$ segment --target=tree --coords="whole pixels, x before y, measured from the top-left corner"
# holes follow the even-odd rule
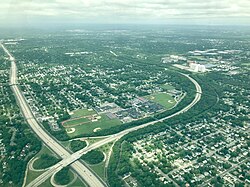
[[[57,184],[61,185],[65,185],[69,183],[70,181],[70,172],[69,167],[64,167],[64,168],[55,174],[55,180]]]
[[[103,161],[104,160],[104,156],[103,152],[102,152],[98,150],[92,150],[90,151],[81,157],[83,160],[90,164],[97,164]]]
[[[77,140],[74,140],[70,141],[70,149],[74,152],[75,152],[82,149],[87,146],[87,145],[86,141]]]

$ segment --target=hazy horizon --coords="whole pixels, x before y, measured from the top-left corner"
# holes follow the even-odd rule
[[[160,24],[183,25],[250,25],[250,1],[244,0],[233,1],[231,0],[223,0],[219,1],[213,0],[209,0],[202,2],[198,0],[157,0],[152,2],[148,0],[126,0],[121,2],[113,0],[73,0],[69,1],[65,0],[25,0],[21,1],[15,0],[2,0],[0,8],[0,27],[38,27],[46,25],[57,26],[77,24]]]

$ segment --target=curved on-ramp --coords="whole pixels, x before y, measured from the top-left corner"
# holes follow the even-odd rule
[[[77,161],[73,163],[69,160],[71,154],[59,143],[53,138],[42,128],[33,115],[33,114],[27,103],[25,98],[22,94],[17,81],[17,69],[15,59],[7,49],[1,42],[0,44],[1,46],[7,55],[8,55],[11,62],[10,77],[10,85],[14,94],[21,111],[26,120],[32,129],[37,135],[45,144],[66,162],[57,164],[49,169],[55,172],[60,170],[64,167],[70,164],[73,170],[90,186],[96,187],[97,186],[104,187],[107,185],[103,181],[81,162]],[[47,178],[52,175],[46,172],[38,177],[38,180],[34,180],[26,186],[34,187],[38,186],[44,182],[45,182]]]
[[[95,174],[92,170],[79,161],[78,160],[82,155],[92,150],[102,146],[106,144],[115,140],[119,139],[130,132],[149,126],[173,117],[185,112],[186,112],[196,104],[200,100],[202,92],[200,85],[192,78],[186,74],[182,74],[192,81],[196,88],[196,94],[194,99],[189,105],[185,107],[181,110],[171,115],[158,120],[153,121],[142,125],[130,128],[116,134],[111,135],[104,139],[93,144],[88,147],[71,154],[60,144],[45,131],[35,119],[32,112],[27,103],[18,86],[17,79],[17,70],[15,60],[14,58],[4,46],[2,43],[1,45],[4,50],[8,55],[11,61],[10,82],[13,91],[20,108],[22,112],[28,123],[32,129],[45,144],[49,147],[58,155],[63,159],[53,166],[30,183],[26,187],[35,187],[40,185],[55,173],[59,171],[64,167],[70,165],[87,184],[92,187],[102,187],[106,186],[105,182],[97,176]]]
[[[65,159],[59,162],[58,164],[66,164],[65,166],[68,164],[74,165],[76,160],[77,163],[78,161],[77,160],[81,158],[81,156],[92,150],[96,149],[106,144],[119,139],[125,135],[129,133],[148,126],[153,125],[157,123],[181,114],[188,111],[190,109],[197,103],[198,103],[201,97],[202,90],[200,86],[194,79],[189,76],[185,74],[182,74],[191,80],[194,84],[196,88],[196,94],[194,100],[188,105],[179,111],[169,116],[165,117],[161,119],[146,123],[145,124],[130,128],[115,134],[107,136],[106,138],[101,140],[82,149],[74,153]],[[52,167],[52,169],[45,172],[49,175],[46,177],[48,177],[53,174],[54,171]],[[37,180],[36,178],[35,181]]]

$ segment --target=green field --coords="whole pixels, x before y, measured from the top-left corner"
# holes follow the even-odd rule
[[[28,172],[26,180],[26,184],[30,183],[33,180],[39,176],[44,172],[42,171],[37,171],[29,170],[28,168]],[[47,147],[43,145],[41,150],[39,151],[40,152],[36,154],[35,158],[38,157],[39,157],[43,154],[54,155]],[[35,161],[34,163],[35,165],[35,162],[39,162],[39,160]]]
[[[50,151],[50,149],[45,146],[43,146],[41,150],[39,152],[35,157],[40,159],[35,160],[33,164],[34,169],[44,169],[51,166],[60,161],[60,160],[54,153]]]
[[[38,177],[43,173],[45,172],[41,171],[34,171],[28,170],[26,181],[25,185],[26,184],[28,184],[32,181]]]
[[[172,97],[172,96],[166,93],[154,93],[156,94],[152,94],[145,97],[145,98],[153,101],[163,106],[167,109],[171,108],[172,107],[176,104],[175,100]]]
[[[93,110],[84,109],[80,109],[78,110],[73,111],[73,115],[72,113],[71,118],[76,118],[86,116],[92,115],[97,113]]]
[[[106,180],[105,175],[105,164],[107,161],[107,159],[98,164],[93,165],[89,165],[89,167],[95,171],[98,175],[99,176],[105,181]],[[107,157],[108,155],[110,150],[112,145],[113,145],[113,142],[109,143],[99,148],[99,150],[105,153]]]
[[[91,169],[93,169],[99,177],[101,177],[104,181],[105,179],[105,168],[104,170],[105,165],[105,161],[104,161],[100,163],[95,165],[90,165]]]
[[[94,129],[98,128],[105,129],[113,127],[121,124],[120,120],[118,119],[110,119],[105,115],[101,115],[101,119],[95,122],[89,122],[78,126],[72,127],[75,128],[75,132],[67,134],[71,137],[74,137],[79,135],[88,133],[92,133]]]
[[[97,113],[95,111],[91,109],[92,110],[84,109],[81,109],[73,111],[73,115],[72,113],[71,118],[70,120],[65,122],[64,124],[63,122],[63,126],[67,127],[77,125],[83,123],[90,122],[90,119],[87,118],[87,116],[91,116]]]
[[[81,118],[77,119],[73,119],[64,123],[63,126],[66,127],[73,126],[78,124],[90,122],[91,121],[87,118]]]
[[[69,187],[85,187],[86,186],[83,182],[83,180],[82,182],[80,178],[79,180],[78,176],[74,183],[67,185]]]

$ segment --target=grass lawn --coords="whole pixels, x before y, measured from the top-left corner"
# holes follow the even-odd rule
[[[97,113],[95,111],[91,109],[92,110],[84,109],[81,109],[73,111],[73,115],[72,113],[71,118],[76,118],[95,114]]]
[[[105,172],[104,165],[105,167],[105,162],[104,161],[100,163],[95,165],[89,165],[91,168],[92,169],[94,170],[96,174],[104,180],[105,180]]]
[[[39,152],[35,157],[38,158],[36,157],[41,157],[43,154],[43,156],[45,155],[50,158],[53,158],[53,160],[56,164],[56,162],[60,161],[60,160],[57,155],[50,151],[50,149],[45,146],[43,146],[41,150]],[[48,161],[49,163],[50,161],[52,165],[54,165],[53,162],[51,162],[52,160],[46,160],[40,158],[38,159],[35,161],[34,161],[33,165],[34,169],[45,169],[41,166],[46,166],[46,164],[48,164]],[[48,168],[50,165],[47,166]]]
[[[70,141],[62,141],[60,142],[64,147],[69,148],[70,146]]]
[[[87,118],[81,118],[77,119],[73,119],[64,123],[63,126],[66,127],[73,126],[78,124],[90,122],[91,121]]]
[[[88,138],[87,137],[86,142],[87,140],[90,145],[104,139],[105,138]]]
[[[76,181],[73,183],[69,185],[66,186],[70,187],[86,187],[86,185],[81,181],[82,180],[77,177]]]
[[[42,155],[42,154],[46,154],[55,155],[47,146],[43,145],[40,151],[37,153],[35,157],[38,157]]]
[[[105,129],[113,127],[121,124],[120,120],[118,119],[110,119],[105,115],[103,114],[99,120],[95,122],[89,122],[78,126],[72,127],[75,128],[75,132],[67,134],[71,137],[74,137],[78,135],[89,133],[92,133],[96,128]]]
[[[99,176],[105,181],[106,181],[105,170],[105,164],[107,161],[107,157],[106,160],[101,162],[101,163],[94,165],[89,165],[91,168],[92,169],[96,172],[97,175],[98,173],[98,177]],[[107,156],[108,156],[110,149],[114,142],[111,142],[103,146],[98,149],[99,150],[105,153],[106,155]]]
[[[68,127],[73,126],[78,124],[90,122],[90,119],[87,118],[87,116],[91,116],[97,113],[92,109],[88,110],[89,109],[81,109],[73,111],[73,115],[72,113],[71,118],[70,120],[63,123],[64,128],[65,127]]]
[[[61,159],[54,157],[56,156],[46,154],[44,155],[40,155],[42,156],[38,159],[34,161],[33,166],[34,169],[45,169],[54,165],[61,160]]]
[[[48,179],[43,183],[40,185],[38,186],[41,187],[54,187],[50,182],[50,178]]]
[[[28,184],[43,173],[45,172],[41,171],[34,171],[28,170],[26,181],[25,185],[26,184]]]
[[[43,171],[34,171],[28,170],[26,182],[26,184],[30,183],[32,181],[43,173]],[[41,151],[40,149],[39,153],[36,154],[35,157],[39,157],[43,154],[54,155],[47,147],[43,145]]]
[[[166,93],[154,93],[156,94],[152,94],[145,97],[146,98],[155,102],[163,106],[167,109],[171,108],[172,107],[176,104],[175,100],[172,97],[172,96]]]

